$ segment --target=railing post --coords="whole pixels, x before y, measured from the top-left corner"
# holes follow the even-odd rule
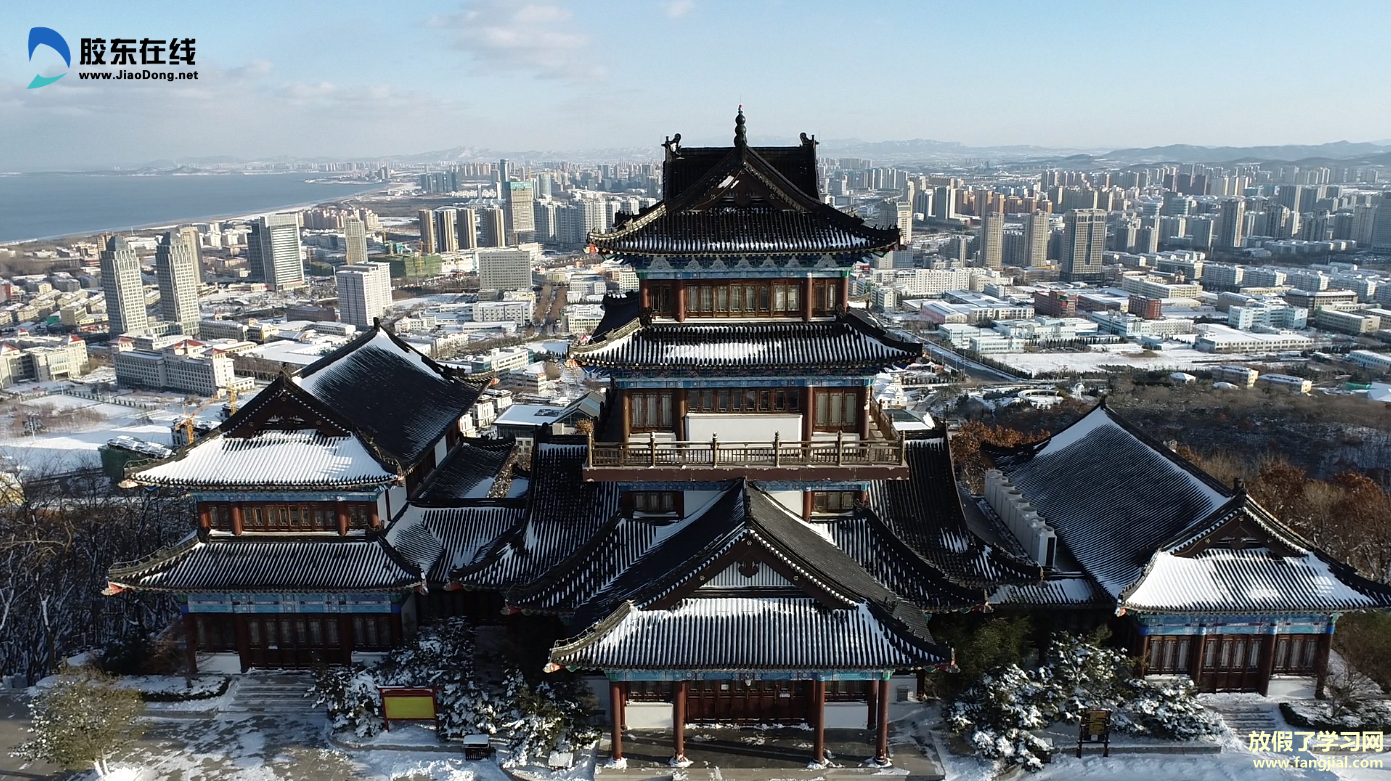
[[[649,442],[650,462],[650,466],[655,467],[657,464],[657,454],[655,438],[655,432],[649,432]]]
[[[844,431],[838,431],[837,434],[836,463],[838,466],[843,464],[844,446],[843,437]]]
[[[773,466],[776,467],[780,466],[780,432],[775,432],[775,436],[773,442]]]
[[[718,443],[717,434],[713,434],[712,439],[711,466],[718,466]]]
[[[902,465],[906,464],[906,437],[900,435],[899,440],[899,464]]]
[[[593,456],[594,440],[592,431],[587,434],[586,464],[586,468],[593,468]]]

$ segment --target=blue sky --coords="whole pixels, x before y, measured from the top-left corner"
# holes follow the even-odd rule
[[[675,131],[696,142],[728,137],[736,105],[744,103],[754,139],[790,139],[805,130],[823,139],[936,139],[976,145],[1027,144],[1090,149],[1177,143],[1240,145],[1391,139],[1391,103],[1385,96],[1391,2],[994,2],[990,3],[655,0],[393,2],[38,2],[7,0],[0,32],[0,170],[60,169],[196,156],[374,156],[467,146],[501,150],[565,150],[654,145]],[[61,73],[62,60],[42,47],[30,63],[25,46],[32,25],[56,28],[76,50],[81,37],[196,37],[198,82],[89,82],[70,75],[41,90],[24,89],[36,73]]]

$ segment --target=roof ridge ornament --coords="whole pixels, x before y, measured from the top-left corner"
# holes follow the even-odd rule
[[[665,149],[666,155],[666,159],[670,160],[681,156],[680,143],[682,135],[678,132],[672,136],[666,137],[662,145]]]
[[[742,109],[742,104],[740,104],[738,110],[735,123],[735,130],[734,143],[735,147],[741,148],[747,145],[744,113]]]

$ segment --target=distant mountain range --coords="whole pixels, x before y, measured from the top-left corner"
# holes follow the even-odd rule
[[[1289,162],[1312,165],[1331,164],[1391,165],[1391,139],[1374,142],[1335,142],[1317,145],[1223,146],[1174,145],[1111,150],[1049,147],[1026,145],[969,146],[964,143],[923,139],[871,142],[853,138],[821,140],[819,152],[827,157],[864,157],[878,164],[959,163],[967,160],[1079,167],[1167,163]],[[522,163],[561,159],[574,162],[655,161],[662,155],[658,144],[638,147],[619,147],[596,149],[503,151],[466,146],[409,154],[387,155],[375,159],[387,164],[440,164],[507,159]],[[253,161],[227,156],[178,159],[177,166],[194,168],[245,164]],[[323,163],[340,161],[330,157],[300,158],[280,156],[255,160],[262,163],[291,162]],[[682,141],[685,147],[729,145],[729,139],[711,137]],[[754,136],[749,141],[755,146],[795,144],[788,138]],[[167,170],[175,167],[175,160],[158,160],[141,167],[145,170]]]

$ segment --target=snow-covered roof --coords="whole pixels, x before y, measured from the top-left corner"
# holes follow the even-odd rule
[[[949,661],[940,646],[890,630],[866,604],[829,611],[809,597],[718,597],[686,599],[672,609],[641,610],[626,602],[586,634],[552,649],[551,662],[577,669],[679,669],[717,671],[838,669],[867,670],[926,668]]]
[[[356,435],[326,436],[312,429],[295,431],[266,430],[249,437],[230,437],[220,433],[201,441],[178,457],[145,469],[134,476],[137,482],[168,487],[197,488],[260,488],[264,489],[347,488],[379,486],[391,483],[398,476],[379,461]]]
[[[1194,557],[1180,556],[1165,552],[1156,553],[1139,584],[1125,596],[1122,604],[1129,610],[1176,612],[1283,612],[1295,609],[1311,611],[1341,611],[1381,607],[1384,602],[1357,590],[1341,580],[1326,561],[1306,550],[1302,555],[1280,556],[1264,548],[1249,548],[1241,550],[1210,549]]]

